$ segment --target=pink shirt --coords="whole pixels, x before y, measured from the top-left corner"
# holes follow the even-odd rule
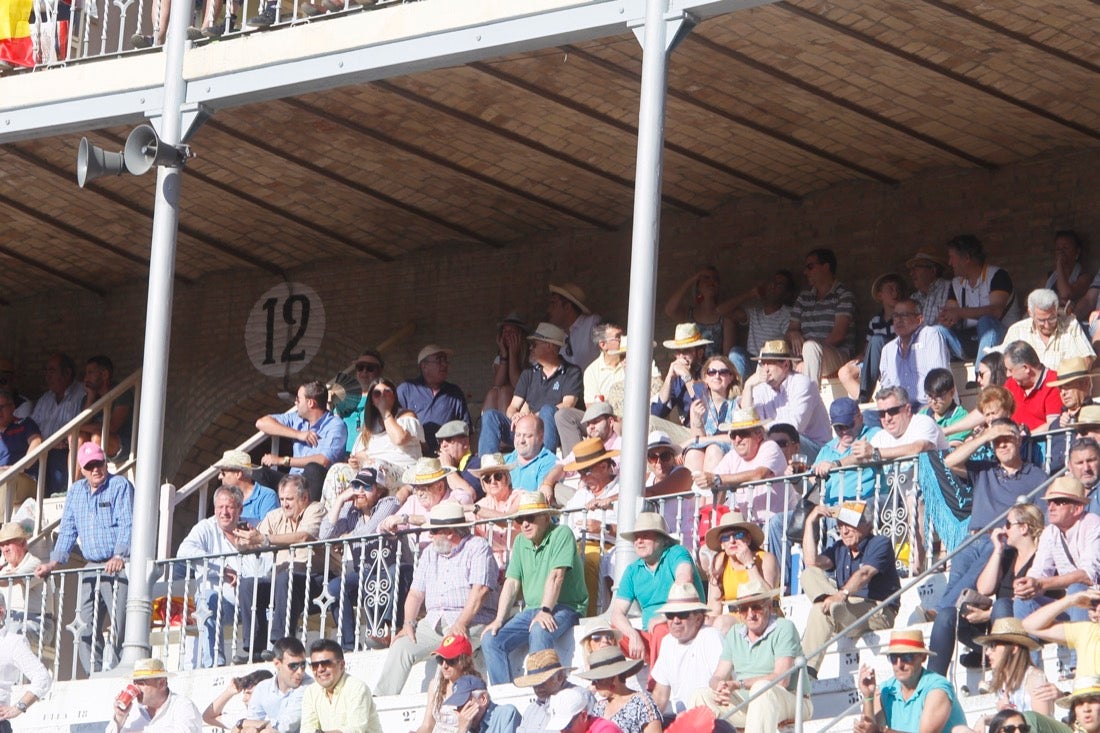
[[[1049,524],[1043,529],[1028,577],[1039,578],[1068,574],[1078,569],[1084,570],[1089,576],[1089,584],[1096,584],[1100,578],[1100,516],[1087,512],[1064,534],[1057,526]]]
[[[794,508],[799,497],[785,481],[779,480],[773,482],[754,485],[750,487],[736,489],[726,502],[732,509],[738,510],[750,521],[764,522],[774,514]],[[755,457],[747,461],[741,458],[735,450],[730,450],[715,467],[714,474],[734,474],[762,467],[767,468],[774,476],[783,477],[787,467],[785,455],[776,443],[766,440],[761,445]]]

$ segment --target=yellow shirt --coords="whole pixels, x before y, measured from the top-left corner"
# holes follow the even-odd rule
[[[1100,674],[1100,625],[1091,621],[1082,622],[1068,622],[1063,625],[1063,629],[1068,647],[1077,651],[1077,677],[1093,677]]]
[[[333,689],[332,698],[318,682],[307,686],[303,692],[301,728],[302,733],[313,733],[319,729],[326,731],[338,730],[344,733],[383,733],[371,691],[365,683],[345,673]]]

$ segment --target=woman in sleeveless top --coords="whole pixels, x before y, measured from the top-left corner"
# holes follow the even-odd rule
[[[453,708],[448,711],[442,710],[442,703],[452,694],[454,682],[464,675],[484,676],[474,667],[472,646],[468,638],[463,635],[446,636],[433,654],[439,669],[438,673],[429,685],[427,696],[428,700],[423,719],[415,733],[430,733],[447,729],[457,730],[457,716],[453,715]]]
[[[713,342],[705,348],[705,358],[717,354],[727,354],[734,345],[734,321],[724,317],[718,310],[718,302],[719,275],[716,267],[708,266],[699,270],[684,281],[670,297],[665,306],[665,314],[679,322],[695,322],[704,338]]]
[[[1030,711],[1049,716],[1054,713],[1054,699],[1060,695],[1059,690],[1047,680],[1042,670],[1032,664],[1031,653],[1039,649],[1040,644],[1025,633],[1020,621],[1012,616],[997,620],[993,625],[992,632],[975,640],[983,646],[992,673],[991,690],[997,697],[997,709],[1014,709],[1022,713]]]
[[[710,564],[708,598],[710,614],[715,617],[714,627],[723,633],[741,620],[739,614],[727,613],[725,607],[726,602],[737,598],[738,587],[751,579],[762,583],[769,589],[777,587],[779,580],[779,567],[775,556],[763,549],[763,532],[759,526],[745,520],[739,511],[732,511],[723,515],[718,525],[707,531],[706,538],[706,547],[715,553]]]

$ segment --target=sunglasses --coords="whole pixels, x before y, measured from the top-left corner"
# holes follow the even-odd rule
[[[880,410],[881,415],[892,417],[899,415],[901,411],[905,410],[906,405],[898,405],[888,408],[884,408]]]
[[[790,444],[790,440],[785,438],[772,438],[774,443],[781,448],[787,448]]]
[[[457,666],[458,662],[458,659],[451,659],[445,658],[441,656],[436,656],[436,661],[438,665],[452,667]]]
[[[669,451],[659,451],[661,452],[649,453],[647,455],[647,460],[650,462],[655,462],[659,461],[662,462],[673,459],[674,454]]]
[[[1048,504],[1056,505],[1060,506],[1067,505],[1076,504],[1079,502],[1066,498],[1057,497],[1048,500]]]
[[[724,533],[719,536],[720,543],[724,543],[735,540],[744,541],[749,537],[748,533],[743,530],[738,530]]]
[[[597,632],[590,635],[589,639],[594,642],[609,642],[615,640],[615,635],[610,632]]]
[[[380,371],[381,365],[377,363],[360,362],[355,365],[357,372],[364,372],[362,371],[373,373]]]
[[[706,370],[706,376],[728,376],[732,375],[732,371],[728,369],[723,368],[721,369],[710,369]]]
[[[302,671],[308,666],[308,662],[304,661],[286,663],[286,666],[293,672]]]
[[[1006,529],[1010,529],[1014,526],[1024,526],[1028,523],[1024,522],[1016,522],[1006,519],[1004,527]]]
[[[514,520],[516,525],[521,526],[525,524],[530,524],[534,525],[536,522],[535,517],[531,516],[521,517]]]
[[[504,481],[506,474],[505,472],[495,472],[490,474],[486,474],[482,479],[483,481],[492,482],[499,482]]]
[[[1000,728],[1000,733],[1030,733],[1031,729],[1030,725],[1026,723],[1016,724],[1005,725]]]
[[[584,468],[578,470],[578,475],[582,477],[587,476],[593,473],[595,469],[598,464]]]
[[[736,431],[730,431],[729,434],[732,440],[747,439],[753,435],[754,430],[738,430]]]
[[[429,534],[433,536],[450,532],[450,530],[446,528],[434,528],[429,530]]]
[[[322,659],[318,660],[311,660],[309,664],[312,669],[326,669],[334,667],[337,662],[335,659]]]
[[[913,664],[918,654],[912,653],[893,653],[887,655],[891,664],[896,664],[900,662],[906,664]]]
[[[100,469],[103,469],[106,465],[104,461],[91,461],[84,465],[84,469],[88,471],[92,471]]]
[[[667,619],[672,620],[678,620],[682,621],[690,618],[693,612],[666,612],[665,615]]]
[[[385,390],[377,389],[372,391],[372,396],[376,398],[378,397],[382,397],[388,394],[392,394],[392,390]]]
[[[760,602],[755,602],[738,606],[739,609],[745,612],[762,613],[768,608],[767,604]]]

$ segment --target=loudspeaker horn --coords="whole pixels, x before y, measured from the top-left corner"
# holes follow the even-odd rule
[[[77,167],[77,177],[78,185],[83,188],[87,182],[109,175],[120,175],[125,168],[123,152],[108,152],[97,146],[90,143],[86,137],[81,139],[78,152]]]
[[[163,143],[153,128],[148,125],[139,125],[129,134],[124,148],[123,155],[126,169],[133,175],[142,175],[155,165],[178,166],[183,162],[183,154],[179,149]]]

